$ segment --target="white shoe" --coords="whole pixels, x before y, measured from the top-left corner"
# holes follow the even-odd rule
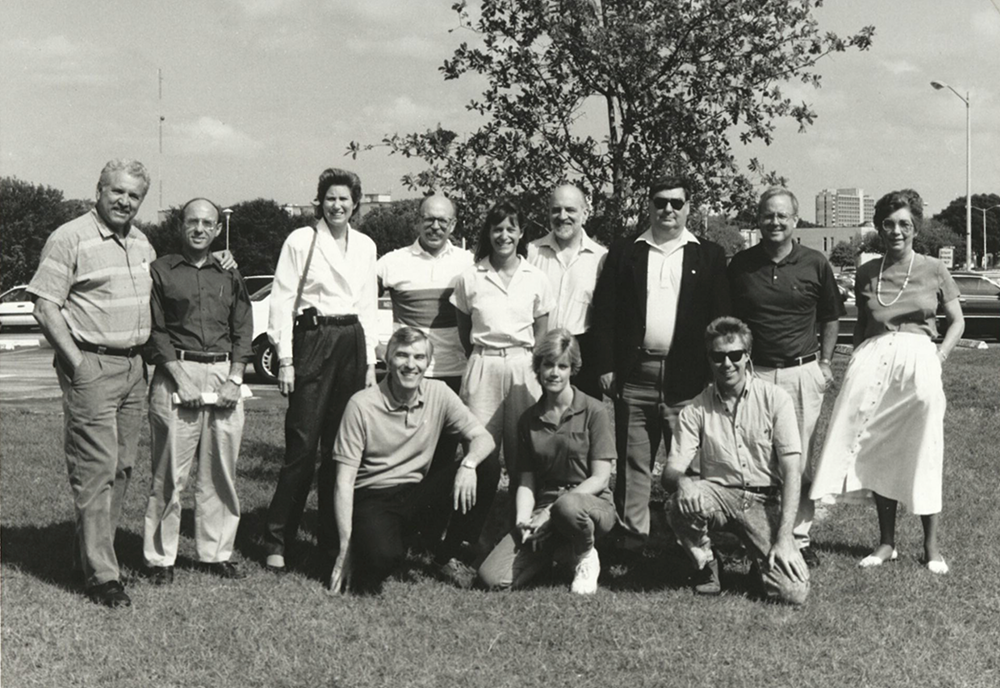
[[[946,562],[942,559],[940,560],[932,560],[927,562],[926,566],[929,571],[935,574],[943,575],[949,573],[949,568]]]
[[[285,561],[283,555],[277,554],[272,554],[267,556],[266,561],[266,568],[273,570],[280,570],[285,568]]]
[[[591,547],[587,552],[580,556],[575,568],[574,579],[571,586],[571,592],[578,594],[592,594],[596,592],[598,585],[598,580],[600,572],[600,562],[598,553],[595,548]]]
[[[882,565],[886,561],[873,553],[863,558],[857,565],[860,568],[868,568]],[[898,559],[898,553],[896,549],[893,549],[888,560],[890,561],[894,561]]]

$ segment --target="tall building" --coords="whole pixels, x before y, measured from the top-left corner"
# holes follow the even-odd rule
[[[874,212],[874,199],[864,194],[863,188],[840,188],[838,189],[825,189],[816,195],[816,224],[823,227],[846,226],[855,227],[872,220]]]

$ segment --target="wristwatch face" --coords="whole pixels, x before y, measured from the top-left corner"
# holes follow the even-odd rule
[[[243,384],[243,379],[236,376],[232,376],[228,378],[228,379],[233,382],[238,386],[239,386]]]

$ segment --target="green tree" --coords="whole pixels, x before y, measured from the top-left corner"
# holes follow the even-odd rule
[[[484,124],[464,138],[440,125],[422,133],[386,135],[379,144],[350,142],[349,155],[383,145],[392,153],[423,160],[429,167],[402,179],[408,189],[438,189],[465,201],[463,214],[478,218],[491,203],[503,196],[514,196],[536,214],[549,187],[565,179],[584,186],[605,226],[602,238],[615,235],[637,220],[644,206],[643,188],[653,176],[669,171],[688,173],[695,181],[698,201],[722,212],[744,209],[755,200],[755,182],[774,183],[783,180],[752,159],[745,170],[736,161],[731,141],[771,143],[777,119],[793,118],[803,130],[818,116],[808,103],[793,103],[781,89],[790,80],[820,86],[815,67],[825,55],[853,48],[867,50],[875,30],[870,26],[847,38],[821,31],[811,12],[821,1],[753,0],[482,0],[475,15],[465,0],[453,4],[461,28],[475,33],[477,41],[462,43],[440,69],[446,81],[468,75],[485,81],[486,89],[466,107],[484,118]],[[591,133],[578,122],[586,114],[591,125],[599,111],[601,133]]]
[[[954,233],[951,228],[937,220],[932,219],[924,222],[919,232],[915,235],[913,243],[914,250],[919,253],[937,257],[941,247],[948,246],[956,247],[964,244],[963,239]]]
[[[832,265],[839,267],[846,267],[855,265],[857,254],[855,247],[854,242],[840,241],[833,248],[828,259]]]
[[[1000,203],[1000,195],[993,193],[972,195],[972,247],[974,255],[981,255],[983,243],[983,213],[981,209],[994,209],[986,211],[987,252],[997,256],[1000,251],[1000,208],[992,208]],[[966,200],[964,196],[955,199],[944,209],[932,218],[948,227],[957,237],[956,254],[964,254],[966,231]]]
[[[410,245],[415,239],[414,228],[419,219],[419,206],[422,199],[407,199],[392,202],[388,204],[378,206],[367,212],[358,224],[358,228],[369,236],[376,244],[379,257],[399,247]]]

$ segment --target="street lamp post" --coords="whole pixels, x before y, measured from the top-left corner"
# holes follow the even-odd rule
[[[972,206],[973,209],[981,211],[983,214],[983,269],[986,268],[987,244],[987,218],[986,213],[991,210],[998,208],[1000,208],[1000,204],[998,204],[987,208],[981,208]]]
[[[972,210],[971,197],[971,100],[969,91],[964,96],[951,86],[943,82],[931,81],[930,85],[936,90],[941,90],[946,88],[962,100],[966,108],[967,167],[966,182],[967,189],[966,206],[966,264],[968,270],[972,268],[972,225],[971,214]]]
[[[225,217],[226,241],[226,251],[229,252],[229,239],[230,217],[234,211],[230,208],[225,208],[222,212]]]

